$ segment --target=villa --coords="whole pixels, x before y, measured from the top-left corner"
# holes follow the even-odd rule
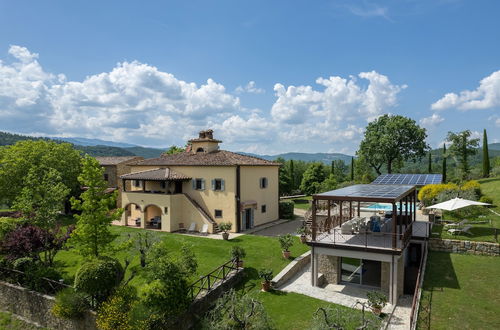
[[[143,228],[154,228],[169,232],[184,230],[206,231],[213,233],[218,231],[218,226],[221,222],[232,223],[232,232],[240,232],[279,219],[279,163],[273,162],[220,149],[219,145],[222,141],[214,139],[212,130],[198,132],[200,137],[190,140],[187,149],[183,152],[175,154],[163,154],[160,158],[147,159],[130,164],[130,173],[121,176],[122,182],[121,200],[125,211],[122,217],[122,225],[139,226]]]

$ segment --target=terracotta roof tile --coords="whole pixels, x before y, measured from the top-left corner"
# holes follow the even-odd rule
[[[98,161],[101,166],[112,165],[117,165],[121,163],[136,159],[138,160],[143,159],[143,157],[133,156],[113,156],[107,157],[109,156],[105,156],[103,157],[95,157]]]
[[[127,174],[126,174],[119,177],[123,179],[136,180],[174,180],[172,181],[179,180],[187,180],[192,178],[183,174],[170,169],[171,168],[160,168]]]
[[[177,153],[179,154],[163,155],[159,158],[147,159],[136,163],[133,165],[156,166],[223,166],[246,165],[258,165],[277,166],[281,165],[278,163],[251,156],[244,155],[224,150],[220,150],[208,153],[198,153],[194,154],[189,152]]]

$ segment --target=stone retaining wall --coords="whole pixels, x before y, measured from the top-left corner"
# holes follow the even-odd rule
[[[296,258],[291,262],[278,274],[272,279],[272,283],[274,288],[278,288],[287,282],[298,272],[310,262],[311,256],[311,251],[308,251]]]
[[[0,309],[11,313],[39,326],[50,329],[77,330],[96,330],[95,319],[95,313],[91,312],[86,312],[82,318],[77,320],[68,320],[59,318],[50,313],[55,302],[55,298],[51,296],[41,294],[6,282],[0,281]]]
[[[500,256],[500,244],[496,243],[482,242],[470,241],[462,240],[444,239],[430,238],[429,241],[429,246],[430,250],[457,253],[465,253],[472,254],[481,255]]]

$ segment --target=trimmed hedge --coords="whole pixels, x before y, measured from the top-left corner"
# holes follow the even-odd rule
[[[279,202],[279,215],[280,219],[293,219],[294,213],[294,203],[292,202]]]

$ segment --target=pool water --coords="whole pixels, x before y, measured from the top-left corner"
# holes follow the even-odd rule
[[[388,203],[375,203],[365,207],[367,209],[379,211],[392,211],[392,204]],[[410,202],[408,205],[408,210],[410,210],[413,205]],[[405,209],[405,204],[403,204],[403,212]],[[399,203],[397,203],[397,207],[399,211]],[[417,204],[417,209],[419,209],[418,205]]]

